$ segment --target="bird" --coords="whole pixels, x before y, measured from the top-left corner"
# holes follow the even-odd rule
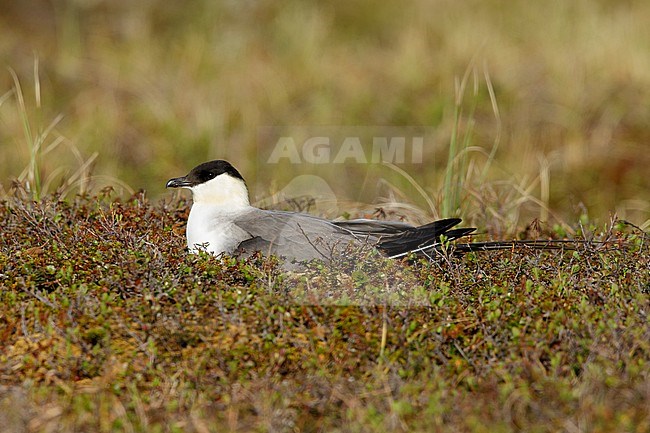
[[[296,263],[304,263],[315,259],[329,261],[337,254],[344,254],[352,247],[370,246],[387,258],[398,259],[413,255],[430,257],[433,252],[438,251],[451,242],[471,234],[477,229],[470,227],[457,227],[461,222],[461,218],[449,218],[437,220],[420,226],[414,226],[403,222],[360,219],[333,221],[304,213],[261,209],[251,205],[247,185],[239,171],[226,160],[214,160],[202,163],[190,170],[187,175],[170,179],[166,184],[166,188],[185,188],[191,191],[193,200],[186,226],[186,237],[188,250],[195,253],[203,250],[216,256],[260,253],[283,258],[290,268]],[[535,241],[510,241],[467,243],[455,246],[458,252],[511,248],[515,244],[542,247],[552,244]]]

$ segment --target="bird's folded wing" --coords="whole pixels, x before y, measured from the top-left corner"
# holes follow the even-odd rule
[[[406,223],[393,221],[382,221],[367,219],[356,219],[352,220],[338,221],[331,222],[335,225],[350,231],[358,235],[368,235],[377,236],[399,234],[405,231],[413,228],[414,227]]]
[[[243,253],[250,253],[260,251],[265,254],[273,254],[291,260],[299,261],[317,259],[328,260],[337,252],[349,246],[350,242],[361,244],[362,239],[349,230],[338,226],[326,220],[305,214],[255,209],[236,218],[234,224],[248,233],[252,237],[241,243],[237,251]]]
[[[467,228],[451,229],[462,221],[456,217],[432,222],[422,226],[410,228],[397,235],[390,236],[380,239],[377,247],[390,257],[398,257],[411,252],[418,252],[424,249],[435,247],[440,244],[441,236],[445,236],[446,239],[450,241],[466,235],[474,231],[474,228]]]

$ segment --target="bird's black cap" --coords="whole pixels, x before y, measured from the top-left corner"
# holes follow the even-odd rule
[[[224,160],[213,160],[199,165],[194,168],[184,177],[174,178],[169,180],[166,185],[167,188],[192,187],[208,181],[220,175],[225,173],[235,178],[244,180],[240,173],[228,162]]]

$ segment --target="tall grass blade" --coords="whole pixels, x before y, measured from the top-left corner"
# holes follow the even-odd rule
[[[30,154],[30,159],[26,174],[27,188],[35,200],[40,200],[41,187],[40,182],[40,173],[38,157],[41,142],[35,139],[30,122],[20,81],[16,73],[12,68],[8,68],[14,83],[15,92],[19,107],[19,111],[23,127],[23,131],[27,145],[28,145]]]

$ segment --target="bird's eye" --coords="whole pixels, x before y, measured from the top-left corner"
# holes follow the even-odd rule
[[[210,180],[216,177],[216,174],[214,172],[208,171],[209,172],[205,172],[203,176],[205,180]]]

